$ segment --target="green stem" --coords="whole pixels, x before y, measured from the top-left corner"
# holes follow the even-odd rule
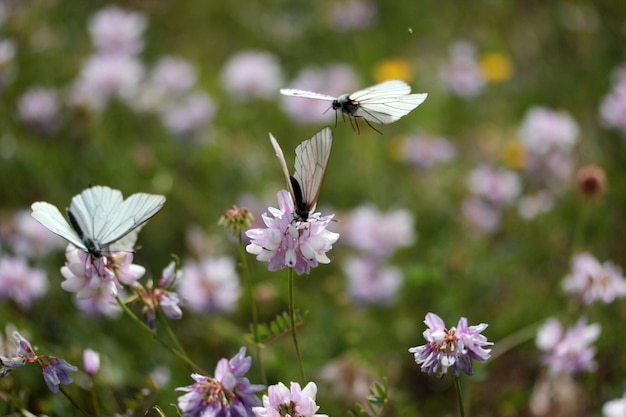
[[[143,321],[138,318],[118,296],[116,296],[116,301],[128,316],[137,324],[151,335],[153,339],[184,361],[197,371],[207,375],[206,371],[197,365],[183,352],[167,344],[166,342],[159,338],[157,336]]]
[[[255,352],[259,363],[262,383],[267,386],[267,381],[262,359],[258,331],[258,313],[253,291],[251,279],[248,267],[246,254],[243,243],[242,234],[239,232],[238,241],[238,249],[241,260],[241,266],[245,289],[251,308],[253,327],[253,337],[255,344]]]
[[[462,394],[461,386],[460,382],[460,378],[459,376],[455,376],[455,384],[459,406],[460,412],[461,417],[465,417],[465,413]]]
[[[98,398],[96,393],[95,384],[93,376],[90,375],[91,389],[90,388],[91,394],[93,407],[95,411],[97,417],[101,416],[100,415],[99,403]]]
[[[297,336],[296,332],[295,311],[294,295],[293,286],[293,268],[288,268],[288,288],[289,306],[289,310],[291,325],[293,342],[295,348],[299,366],[302,382],[306,384],[306,379],[304,371],[303,364],[298,344]]]
[[[59,386],[59,389],[61,393],[65,396],[72,405],[74,407],[81,412],[84,416],[88,417],[91,415],[88,413],[77,403],[74,400],[63,388]]]

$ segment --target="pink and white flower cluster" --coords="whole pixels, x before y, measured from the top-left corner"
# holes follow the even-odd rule
[[[600,105],[599,111],[601,119],[608,127],[617,129],[626,135],[626,64],[623,64],[614,71],[611,89],[604,97]]]
[[[536,342],[537,347],[544,352],[543,363],[548,366],[550,374],[564,374],[569,375],[586,371],[593,371],[596,367],[595,357],[596,349],[591,345],[600,337],[601,327],[596,323],[587,325],[586,319],[580,319],[575,326],[565,329],[557,319],[551,317],[540,328],[537,333]]]
[[[255,417],[279,417],[283,416],[298,417],[329,417],[324,414],[315,414],[320,407],[316,403],[317,385],[310,381],[303,389],[298,382],[291,382],[290,387],[285,386],[281,381],[280,383],[268,387],[268,394],[263,396],[263,406],[252,407]]]
[[[247,252],[256,255],[258,261],[269,262],[268,270],[274,271],[289,267],[294,268],[297,274],[309,273],[311,267],[317,267],[319,263],[326,264],[331,262],[326,254],[339,237],[339,234],[326,229],[335,215],[322,216],[319,212],[310,214],[307,221],[299,221],[295,219],[294,204],[289,192],[282,190],[277,194],[279,209],[268,207],[270,215],[263,213],[262,218],[267,228],[257,228],[246,231],[246,236],[252,241],[246,248]]]
[[[579,253],[574,256],[571,261],[571,272],[563,280],[562,285],[565,292],[579,296],[586,305],[598,301],[609,304],[618,298],[622,298],[626,296],[626,281],[620,268],[609,261],[601,263],[592,255],[588,253]]]

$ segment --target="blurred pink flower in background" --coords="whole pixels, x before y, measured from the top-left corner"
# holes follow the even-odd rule
[[[356,208],[349,215],[342,226],[347,243],[357,249],[368,252],[379,257],[387,257],[399,248],[412,245],[416,238],[414,230],[414,219],[412,213],[404,209],[396,209],[383,213],[371,204],[367,204]]]
[[[116,300],[114,295],[108,289],[103,287],[98,287],[89,296],[88,298],[81,298],[77,296],[74,297],[74,302],[79,310],[88,316],[97,317],[104,317],[115,318],[120,316],[123,312]],[[122,291],[118,291],[118,295],[122,295]]]
[[[498,230],[502,215],[501,209],[493,206],[483,199],[476,196],[472,196],[465,199],[462,204],[462,212],[465,219],[468,220],[471,225],[480,231],[487,233],[492,233]]]
[[[370,304],[391,305],[395,302],[404,281],[404,277],[401,269],[396,267],[386,267],[379,260],[368,257],[358,257],[352,256],[343,261],[342,268],[347,278],[347,289],[351,299],[356,304]]]
[[[503,168],[497,168],[489,165],[483,164],[471,171],[468,178],[468,187],[471,193],[484,199],[495,207],[499,208],[511,205],[520,194],[522,188],[519,176],[513,171]]]
[[[346,64],[337,63],[321,68],[311,67],[301,70],[296,77],[285,87],[295,89],[311,91],[336,97],[342,94],[350,93],[359,88],[358,76],[352,68]],[[305,124],[333,121],[336,116],[331,107],[331,102],[327,101],[302,98],[281,96],[281,103],[283,110],[297,122]]]
[[[517,209],[518,207],[518,213],[521,218],[525,220],[530,220],[541,214],[551,211],[555,203],[555,197],[550,191],[542,190],[536,193],[523,196],[518,200]]]
[[[91,349],[85,349],[83,352],[83,365],[84,369],[89,375],[93,375],[99,371],[100,365],[100,357],[99,353]]]
[[[35,87],[28,90],[18,99],[18,110],[19,118],[28,126],[37,132],[48,133],[55,131],[60,126],[61,118],[61,105],[57,91],[50,88]]]
[[[585,304],[590,304],[596,301],[600,301],[604,303],[610,303],[618,298],[622,298],[626,296],[626,281],[620,268],[609,261],[601,263],[589,253],[579,253],[574,256],[571,261],[571,271],[564,279],[562,283],[563,288],[566,293],[574,294],[580,296],[582,300]]]
[[[595,357],[596,349],[591,345],[600,337],[601,329],[599,323],[587,325],[586,319],[580,319],[576,325],[565,330],[559,321],[554,318],[550,318],[538,329],[536,340],[537,347],[544,352],[543,362],[547,365],[551,374],[573,374],[585,371],[593,371],[596,367]]]
[[[439,75],[445,87],[453,93],[464,98],[470,98],[474,97],[482,92],[486,84],[486,80],[478,61],[475,46],[471,43],[467,41],[458,41],[449,48],[449,60],[440,68]]]
[[[0,259],[0,299],[5,300],[12,300],[23,309],[29,309],[34,304],[36,300],[42,297],[47,293],[49,285],[48,279],[46,273],[41,269],[29,267],[25,259],[16,257],[2,256]]]
[[[369,1],[355,0],[349,0],[345,1],[339,1],[333,2],[328,12],[328,17],[330,28],[338,32],[342,32],[357,29],[365,29],[371,26],[375,19],[377,11],[376,6]]]
[[[195,92],[185,97],[179,102],[173,103],[161,112],[162,122],[170,133],[176,137],[191,138],[195,139],[201,143],[206,138],[201,134],[207,130],[209,124],[213,119],[217,111],[217,106],[211,97],[207,94],[200,92]]]
[[[407,135],[402,144],[400,152],[402,157],[420,169],[429,169],[438,164],[449,162],[457,156],[456,146],[447,139],[440,137],[430,137],[422,135]]]
[[[535,154],[544,155],[554,150],[569,151],[573,148],[578,139],[579,133],[579,127],[575,120],[565,111],[556,111],[545,107],[535,106],[528,110],[518,130],[518,135],[527,150]]]
[[[198,262],[186,261],[183,265],[183,278],[175,282],[180,296],[185,301],[185,306],[197,313],[220,312],[230,312],[235,310],[242,291],[239,282],[239,278],[235,269],[235,264],[231,258],[206,256]]]
[[[221,72],[221,79],[224,89],[236,99],[243,100],[254,98],[269,99],[277,96],[282,85],[283,81],[282,69],[277,58],[269,52],[249,50],[240,52],[231,57],[224,65]]]
[[[143,48],[143,33],[147,25],[147,20],[143,14],[135,12],[128,12],[115,6],[110,6],[99,11],[90,18],[88,26],[91,38],[94,45],[100,52],[117,54],[132,55],[139,53]]]
[[[0,39],[0,91],[13,80],[16,68],[15,60],[16,48],[15,41],[8,39]]]
[[[619,129],[624,134],[626,134],[626,64],[624,64],[614,71],[611,89],[603,98],[600,104],[599,112],[602,120],[608,127]]]
[[[107,104],[109,100],[115,98],[124,101],[131,100],[137,92],[144,75],[144,68],[142,62],[132,56],[104,54],[97,54],[92,56],[84,62],[79,75],[73,84],[70,96],[70,103],[78,107],[84,107],[93,111],[102,111]]]
[[[24,256],[31,257],[41,257],[66,246],[66,241],[55,234],[51,233],[48,229],[43,226],[30,215],[31,209],[17,211],[13,216],[11,230],[3,231],[14,253]]]

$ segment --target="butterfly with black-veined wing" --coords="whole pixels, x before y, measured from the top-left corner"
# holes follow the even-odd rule
[[[36,202],[31,205],[31,216],[52,232],[62,237],[81,250],[95,257],[102,257],[102,251],[118,243],[126,236],[143,225],[162,208],[166,200],[165,196],[143,193],[136,193],[124,200],[121,192],[105,186],[93,186],[73,197],[67,213],[69,224],[64,218],[58,208],[48,202]]]
[[[294,212],[296,216],[296,220],[307,221],[310,212],[314,210],[320,193],[332,145],[332,132],[330,128],[326,127],[311,138],[304,141],[297,146],[296,151],[295,171],[293,176],[290,175],[282,150],[273,135],[269,134],[272,145],[280,162],[291,195],[294,203]]]
[[[426,100],[427,93],[411,94],[411,87],[403,81],[397,80],[389,80],[350,94],[344,94],[338,97],[297,89],[280,89],[281,94],[288,96],[299,97],[328,101],[332,102],[331,106],[334,111],[338,110],[352,118],[356,119],[363,118],[368,125],[378,132],[370,123],[387,124],[393,123],[410,112]]]

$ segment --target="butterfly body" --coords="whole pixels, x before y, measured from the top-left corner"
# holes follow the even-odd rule
[[[327,126],[311,138],[304,141],[296,148],[295,174],[290,176],[282,149],[270,132],[270,139],[281,164],[294,205],[294,219],[300,221],[307,221],[310,213],[314,210],[320,193],[332,145],[332,132]]]

